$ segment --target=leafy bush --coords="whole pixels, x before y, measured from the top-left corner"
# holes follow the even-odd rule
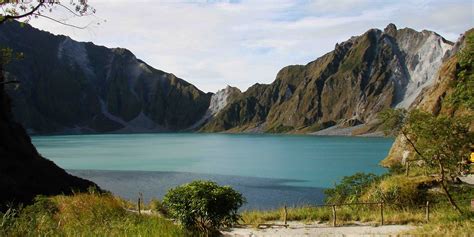
[[[435,184],[431,177],[425,177],[421,176],[417,177],[406,177],[402,175],[398,175],[396,176],[388,176],[376,184],[367,189],[366,193],[364,196],[365,201],[371,201],[378,202],[382,201],[390,205],[401,208],[412,207],[416,207],[425,203],[428,197],[427,190]]]
[[[168,191],[164,198],[163,204],[166,206],[171,216],[177,219],[188,229],[196,229],[207,232],[214,231],[222,227],[230,226],[236,223],[241,217],[237,212],[240,207],[244,204],[245,198],[238,192],[228,186],[220,186],[213,182],[209,181],[194,181],[190,183],[182,185]]]
[[[334,188],[326,189],[324,192],[326,196],[326,203],[344,203],[357,201],[363,194],[365,189],[371,185],[371,184],[379,179],[377,175],[369,173],[357,173],[351,176],[345,176],[342,180],[340,184],[336,184]]]

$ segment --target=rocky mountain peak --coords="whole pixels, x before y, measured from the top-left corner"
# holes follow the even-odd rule
[[[399,29],[391,22],[384,30],[372,29],[359,36],[352,37],[346,41],[336,44],[334,50],[305,65],[293,65],[285,67],[279,71],[274,82],[270,84],[255,85],[251,87],[235,100],[230,102],[204,126],[203,131],[221,131],[225,130],[235,132],[241,131],[284,132],[311,132],[321,130],[331,126],[344,128],[351,134],[373,132],[373,122],[379,111],[394,106],[408,108],[423,89],[431,85],[436,79],[436,71],[443,61],[443,57],[452,45],[437,34],[419,32],[409,28]]]
[[[384,33],[393,37],[395,37],[397,33],[397,28],[395,24],[391,23],[390,23],[385,27],[384,32]]]

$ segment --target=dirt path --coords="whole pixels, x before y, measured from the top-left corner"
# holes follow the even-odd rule
[[[331,227],[325,224],[306,224],[299,222],[289,222],[289,228],[279,227],[275,227],[264,229],[258,229],[249,227],[247,228],[234,228],[228,231],[224,231],[222,232],[224,236],[246,236],[250,237],[269,236],[368,236],[387,236],[394,235],[403,231],[407,231],[416,228],[415,226],[401,225],[387,225],[375,227],[376,226],[355,226]]]

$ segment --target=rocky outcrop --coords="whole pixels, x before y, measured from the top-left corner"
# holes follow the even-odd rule
[[[453,84],[458,79],[459,67],[459,60],[458,55],[459,51],[466,47],[466,37],[469,35],[474,38],[474,29],[471,29],[461,36],[454,46],[445,56],[442,64],[439,68],[435,69],[435,78],[431,84],[422,90],[409,109],[417,109],[431,113],[435,115],[453,116],[474,115],[474,111],[470,108],[465,106],[454,106],[446,101],[454,93]],[[404,157],[408,158],[409,156],[414,155],[403,136],[398,136],[389,152],[388,156],[381,162],[384,166],[389,167],[400,163]],[[468,90],[472,90],[473,85],[466,85]],[[474,121],[471,125],[471,130],[474,130]],[[473,44],[470,49],[474,48]]]
[[[13,22],[2,26],[0,33],[0,44],[24,54],[24,59],[12,61],[5,69],[10,80],[17,80],[21,82],[18,88],[11,87],[8,91],[14,102],[13,114],[17,121],[24,125],[30,133],[85,133],[108,132],[151,132],[184,130],[203,117],[209,107],[211,94],[202,92],[192,85],[172,74],[155,69],[135,57],[130,51],[120,48],[111,49],[89,43],[77,42],[65,36],[57,36],[35,29],[28,25],[22,27],[17,23]]]
[[[190,127],[187,129],[192,131],[200,129],[204,124],[208,123],[213,120],[220,111],[229,103],[233,101],[239,96],[241,95],[241,91],[235,87],[228,86],[225,88],[220,90],[211,96],[210,104],[206,112],[202,118]]]
[[[407,28],[399,30],[391,23],[384,31],[373,29],[360,36],[355,37],[336,45],[334,50],[306,65],[297,65],[285,67],[278,73],[275,81],[269,85],[255,84],[235,100],[229,104],[212,120],[203,127],[202,131],[216,131],[239,132],[252,131],[275,132],[294,132],[301,133],[314,132],[330,127],[345,128],[358,125],[358,129],[352,129],[349,135],[372,132],[377,125],[375,122],[377,113],[386,108],[395,107],[408,108],[423,89],[433,84],[436,70],[446,53],[453,47],[452,43],[433,32],[427,31],[418,32]]]

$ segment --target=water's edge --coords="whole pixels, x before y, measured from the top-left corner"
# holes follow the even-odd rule
[[[152,199],[162,199],[168,190],[176,186],[196,180],[211,180],[221,185],[228,185],[232,187],[243,194],[247,201],[241,210],[252,210],[256,209],[263,210],[273,209],[281,207],[285,205],[294,206],[302,206],[314,204],[322,204],[324,196],[324,188],[312,187],[299,187],[286,184],[289,182],[299,182],[299,180],[292,180],[224,175],[203,174],[184,172],[135,171],[83,170],[67,170],[70,174],[96,182],[101,187],[123,198],[133,202],[137,200],[139,193],[142,193],[145,201],[148,202]]]

